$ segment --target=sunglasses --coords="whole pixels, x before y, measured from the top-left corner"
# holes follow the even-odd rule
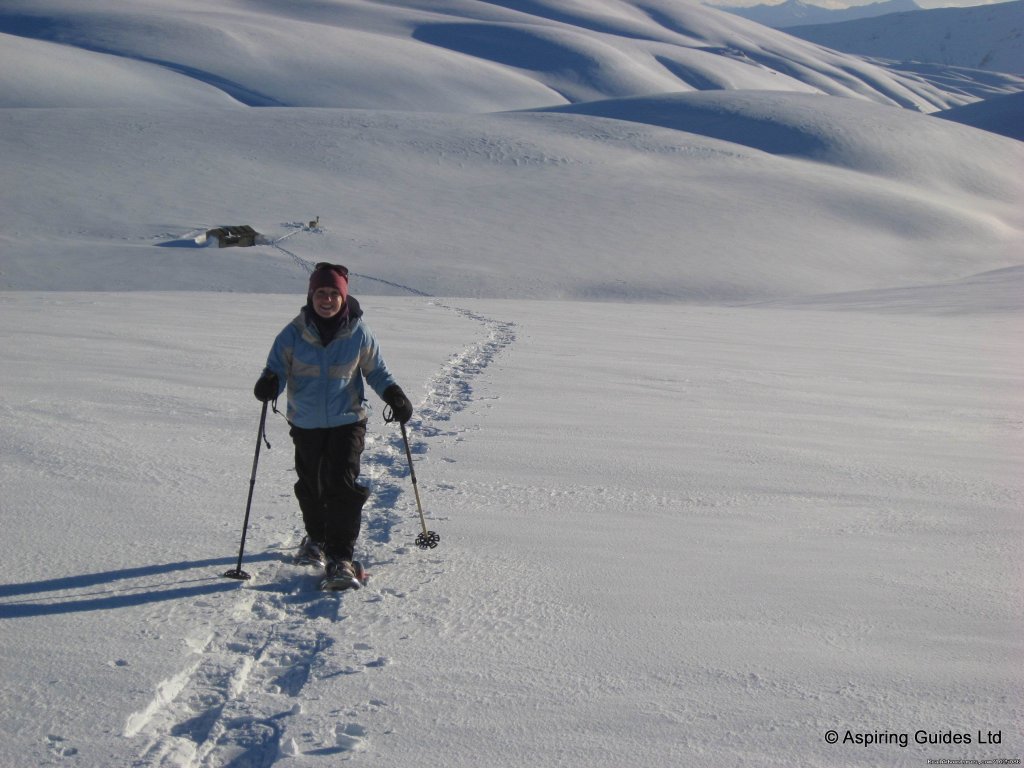
[[[314,267],[314,272],[323,269],[328,269],[335,272],[343,277],[347,279],[349,275],[349,271],[347,267],[339,264],[333,264],[326,262],[317,262]]]

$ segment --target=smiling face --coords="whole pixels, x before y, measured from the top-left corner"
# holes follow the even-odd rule
[[[341,292],[335,288],[331,287],[322,287],[315,290],[312,295],[312,305],[315,312],[321,317],[326,319],[331,318],[338,314],[341,310],[344,302]]]

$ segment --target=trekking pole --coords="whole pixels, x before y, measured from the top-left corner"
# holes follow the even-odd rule
[[[247,531],[249,520],[261,443],[265,439],[265,426],[268,402],[264,401],[262,407],[256,446],[253,462],[250,484],[243,525],[241,540],[236,568],[230,570],[223,574],[224,577],[239,580],[248,580],[252,577],[241,568],[242,564]]]
[[[440,539],[439,535],[433,531],[428,532],[418,490],[418,486],[413,464],[412,456],[405,425],[404,423],[400,423],[401,430],[409,467],[418,511],[422,527],[422,533],[418,535],[415,542],[419,548],[423,549],[434,548],[438,546]]]
[[[421,549],[435,548],[439,545],[440,537],[436,532],[427,529],[419,493],[407,431],[404,423],[399,422],[408,463],[418,512],[423,532],[417,536],[415,543]],[[393,410],[388,406],[384,412],[384,421],[388,423],[398,420],[393,416]]]

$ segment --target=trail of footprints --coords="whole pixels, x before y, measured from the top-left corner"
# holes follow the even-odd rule
[[[263,768],[289,756],[341,754],[370,748],[369,728],[360,719],[387,705],[373,700],[358,707],[334,710],[330,717],[305,715],[303,700],[311,681],[326,680],[335,676],[383,672],[390,660],[375,653],[370,642],[340,642],[337,622],[349,620],[342,609],[350,599],[366,603],[407,597],[405,592],[372,584],[365,590],[337,595],[319,593],[315,573],[290,564],[290,551],[279,562],[263,569],[256,584],[242,587],[230,617],[213,616],[214,632],[191,643],[194,659],[179,673],[159,684],[150,705],[129,717],[123,734],[141,743],[136,768]],[[375,562],[386,562],[409,551],[419,525],[414,509],[397,509],[409,479],[401,436],[392,432],[368,438],[363,464],[374,490],[362,541],[363,555],[371,571]],[[485,339],[452,356],[427,385],[428,394],[411,425],[413,434],[437,435],[433,422],[445,421],[472,401],[472,381],[497,355],[515,341],[514,326],[461,309],[437,305],[479,323],[486,332]],[[295,530],[290,545],[297,546],[300,532]],[[63,746],[54,741],[50,750],[57,752]]]
[[[514,343],[516,339],[514,323],[494,320],[465,309],[451,307],[434,302],[438,306],[456,313],[483,326],[487,334],[481,341],[469,346],[449,359],[427,385],[428,396],[418,409],[425,433],[429,435],[436,433],[436,429],[429,426],[428,422],[447,421],[451,416],[467,407],[472,401],[472,383],[499,354]]]
[[[344,751],[360,747],[364,733],[357,724],[345,723],[343,732],[317,732],[317,723],[303,718],[302,693],[311,680],[383,668],[388,661],[375,654],[367,643],[355,643],[349,648],[338,648],[329,631],[332,620],[309,615],[325,613],[323,603],[340,609],[337,597],[319,596],[305,607],[292,596],[268,592],[257,595],[249,607],[250,617],[240,618],[233,631],[228,624],[213,634],[204,646],[196,649],[196,661],[175,678],[165,681],[158,692],[155,705],[129,719],[125,735],[143,737],[147,743],[135,766],[268,766],[281,756],[312,750]]]

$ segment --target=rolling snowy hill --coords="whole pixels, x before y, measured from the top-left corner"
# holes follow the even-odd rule
[[[65,289],[173,287],[273,291],[300,279],[287,246],[313,260],[338,252],[364,251],[373,257],[369,289],[395,292],[394,285],[414,285],[434,295],[506,296],[514,273],[516,295],[545,298],[613,296],[634,299],[752,299],[950,279],[1011,266],[1019,215],[1018,143],[924,117],[909,108],[968,103],[972,97],[805,43],[720,12],[670,3],[638,6],[619,2],[559,6],[464,3],[443,6],[358,4],[202,6],[152,2],[145,13],[112,1],[86,10],[49,2],[9,5],[0,22],[17,43],[8,55],[24,54],[19,77],[4,79],[1,143],[7,179],[0,228],[7,241],[1,283],[10,288],[47,288],[58,264]],[[321,232],[260,249],[269,256],[165,247],[218,224],[249,223],[273,240],[319,214]],[[594,113],[620,118],[635,103],[641,123],[522,111],[595,99]],[[623,209],[630,211],[628,226],[607,226]],[[515,114],[467,114],[467,110],[517,109]],[[423,240],[439,220],[448,222],[435,238]],[[503,190],[497,205],[479,190]],[[630,280],[619,277],[624,259],[630,262]],[[811,269],[787,269],[794,258]],[[291,104],[269,109],[244,104]]]
[[[565,3],[559,2],[503,3],[454,0],[440,4],[313,3],[201,4],[147,0],[132,4],[110,0],[83,6],[58,0],[10,0],[0,11],[0,34],[5,34],[5,70],[19,73],[0,84],[0,104],[11,107],[80,106],[125,106],[132,95],[137,106],[176,105],[190,86],[199,106],[220,93],[248,106],[302,106],[471,112],[506,110],[662,92],[719,89],[791,90],[849,96],[930,111],[968,102],[916,78],[809,44],[723,12],[668,0],[652,0],[639,5],[619,0]]]
[[[1000,97],[936,113],[935,116],[976,127],[1024,142],[1024,92]]]

